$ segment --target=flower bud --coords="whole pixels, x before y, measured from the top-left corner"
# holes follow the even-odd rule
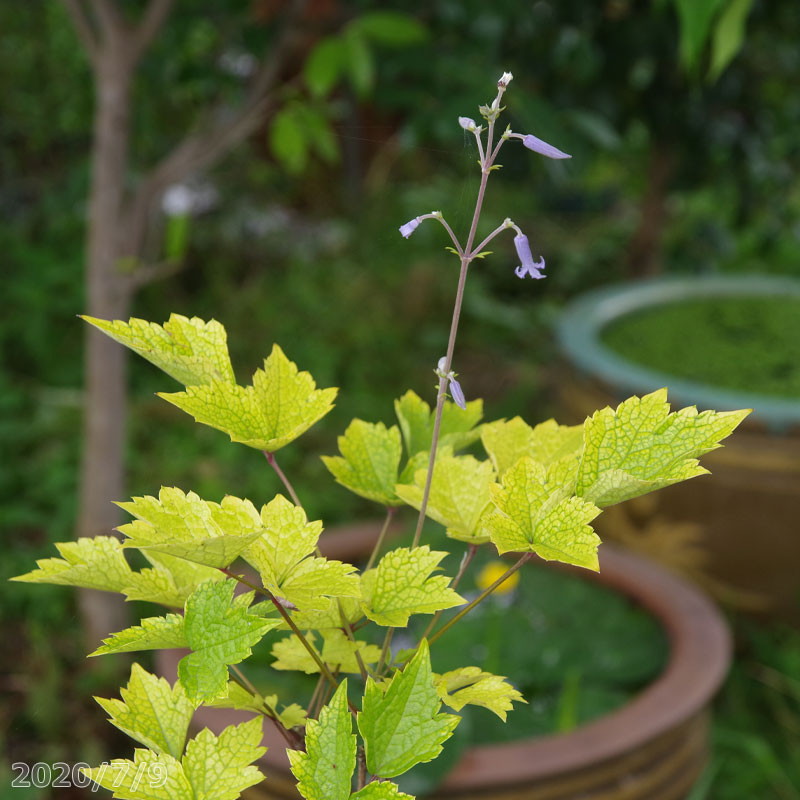
[[[571,155],[567,154],[542,140],[530,134],[526,134],[522,139],[523,144],[526,148],[553,159],[564,159],[571,158]]]
[[[418,217],[411,219],[411,220],[400,227],[399,231],[404,238],[408,239],[411,235],[420,225],[420,221]]]
[[[460,116],[458,119],[459,124],[464,130],[473,131],[477,128],[476,124],[474,120],[466,117]]]

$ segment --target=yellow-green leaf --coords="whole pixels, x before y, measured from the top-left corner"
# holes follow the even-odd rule
[[[533,551],[545,560],[555,560],[595,570],[599,569],[597,551],[600,540],[588,523],[601,512],[596,506],[578,497],[570,497],[562,490],[548,485],[546,468],[529,457],[523,457],[505,474],[502,485],[492,486],[492,499],[495,509],[484,517],[485,528],[500,553],[512,551]]]
[[[180,661],[178,667],[179,678],[190,700],[199,703],[223,693],[227,685],[228,665],[238,663],[251,654],[251,648],[269,631],[279,624],[278,619],[266,619],[249,614],[241,602],[237,603],[233,596],[235,580],[203,583],[186,602],[184,628],[187,644],[194,651]]]
[[[182,648],[188,646],[184,629],[184,617],[178,614],[168,614],[163,617],[155,617],[143,618],[140,625],[127,628],[111,635],[103,641],[103,645],[97,648],[90,656],[155,649],[165,649]]]
[[[268,452],[275,452],[298,437],[331,410],[337,392],[335,388],[318,390],[309,372],[299,372],[296,365],[288,359],[278,345],[274,345],[271,355],[265,360],[264,367],[255,372],[252,385],[245,387],[216,380],[204,386],[189,386],[185,392],[161,393],[160,396],[193,416],[197,421],[227,433],[232,440]]]
[[[670,414],[666,388],[641,397],[633,397],[620,404],[615,411],[607,406],[586,420],[584,430],[585,447],[578,471],[575,493],[599,506],[607,506],[709,472],[697,462],[698,457],[719,447],[720,440],[728,436],[750,412],[746,410],[726,412],[705,411],[700,413],[692,406]]]
[[[414,797],[400,791],[397,785],[388,781],[373,781],[368,784],[362,789],[351,795],[350,800],[414,800]]]
[[[321,711],[318,720],[309,720],[306,727],[305,751],[287,750],[292,772],[298,781],[297,790],[307,800],[349,800],[351,792],[351,782],[356,763],[356,737],[352,732],[352,721],[347,701],[347,679],[340,684],[329,703]]]
[[[117,538],[108,536],[99,536],[92,538],[81,537],[75,542],[56,543],[56,547],[63,558],[53,558],[37,560],[37,569],[23,575],[10,578],[14,581],[76,586],[108,591],[121,592],[130,584],[133,573],[124,556],[121,542]]]
[[[368,677],[363,703],[363,710],[357,714],[357,724],[365,743],[365,752],[368,772],[380,777],[389,778],[402,774],[416,765],[436,758],[442,749],[442,745],[452,734],[461,717],[438,712],[442,704],[434,686],[427,641],[423,640],[416,655],[403,670],[395,673],[385,693],[372,679]]]
[[[331,669],[346,673],[359,673],[360,669],[354,653],[358,652],[364,664],[375,664],[380,656],[380,647],[360,641],[353,642],[339,629],[322,630],[323,646],[320,655],[322,659]],[[299,671],[309,674],[317,673],[321,670],[302,643],[294,634],[275,643],[272,648],[272,655],[277,660],[272,663],[273,669]],[[316,639],[313,633],[309,632],[304,637],[315,647]]]
[[[141,552],[153,566],[131,574],[129,584],[123,591],[129,600],[140,600],[164,605],[173,608],[183,608],[186,600],[200,584],[208,580],[214,581],[223,579],[223,575],[219,570],[147,548]]]
[[[385,554],[375,569],[370,570],[362,575],[362,590],[364,597],[364,610],[367,617],[381,626],[406,627],[411,614],[431,613],[463,604],[466,600],[449,588],[450,578],[443,575],[431,575],[438,567],[439,563],[448,553],[439,551],[433,551],[426,545],[415,548],[398,548]]]
[[[387,506],[400,505],[393,488],[398,480],[399,465],[402,453],[402,447],[399,429],[395,425],[387,429],[383,423],[371,424],[355,418],[348,427],[343,436],[338,437],[338,444],[341,456],[322,456],[323,462],[339,483],[359,495]]]
[[[236,800],[243,790],[262,781],[264,775],[251,763],[262,756],[267,749],[260,746],[262,735],[261,718],[255,718],[247,722],[225,728],[217,737],[206,728],[189,741],[182,759],[142,749],[135,750],[133,760],[117,759],[94,769],[81,769],[95,783],[113,792],[113,797],[123,800]]]
[[[518,416],[510,420],[501,420],[483,425],[481,437],[485,449],[489,455],[497,473],[501,478],[522,456],[528,456],[546,466],[571,455],[577,456],[583,448],[583,426],[561,426],[551,419],[532,428]]]
[[[430,451],[435,417],[435,411],[413,391],[409,390],[394,405],[409,457],[423,451]],[[448,401],[444,404],[440,426],[439,446],[449,446],[455,451],[465,448],[478,439],[482,433],[480,427],[475,427],[483,415],[483,402],[479,399],[467,403],[465,410]]]
[[[504,677],[484,672],[478,667],[470,666],[451,671],[439,676],[435,676],[435,684],[437,692],[443,703],[456,711],[460,711],[467,704],[483,706],[497,715],[505,722],[507,718],[507,712],[512,710],[512,701],[526,702],[520,692],[508,683]]]
[[[270,503],[263,507],[260,515],[264,533],[243,553],[243,557],[259,571],[264,585],[270,592],[289,601],[303,611],[328,608],[328,597],[360,597],[359,581],[354,566],[337,561],[312,556],[322,529],[320,521],[308,522],[305,513],[281,495],[277,495]]]
[[[495,473],[489,461],[479,461],[472,456],[455,456],[444,454],[436,460],[426,514],[447,527],[447,536],[472,543],[486,542],[488,538],[479,526],[480,519],[490,505],[490,486],[494,483]],[[427,474],[427,468],[415,472],[414,485],[397,485],[395,491],[400,498],[418,510],[421,506]]]
[[[108,321],[86,316],[82,318],[122,344],[130,348],[186,386],[204,385],[216,381],[233,384],[235,380],[228,352],[224,327],[213,319],[207,322],[195,317],[191,319],[174,313],[163,326],[132,317],[128,323],[119,320]]]
[[[121,700],[114,699],[94,698],[109,715],[111,723],[132,738],[159,754],[167,754],[179,759],[183,752],[189,724],[195,710],[187,698],[182,686],[177,681],[172,688],[167,681],[147,672],[135,662],[132,666],[130,679],[126,688],[121,689]]]
[[[152,550],[188,560],[210,567],[223,568],[228,566],[259,537],[261,531],[246,520],[246,526],[242,526],[238,517],[224,513],[224,507],[205,501],[192,491],[186,494],[177,488],[161,487],[158,499],[151,496],[133,498],[132,502],[122,502],[117,504],[137,519],[121,526],[119,530],[129,537],[124,546]],[[239,500],[234,498],[227,503]]]

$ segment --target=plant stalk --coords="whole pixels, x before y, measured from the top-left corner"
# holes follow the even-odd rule
[[[487,597],[499,586],[524,565],[528,561],[532,558],[533,553],[526,553],[490,586],[485,590],[474,600],[466,606],[451,619],[428,640],[429,644],[432,644],[446,632],[450,628]]]

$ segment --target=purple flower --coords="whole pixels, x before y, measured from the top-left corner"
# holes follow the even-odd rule
[[[420,225],[420,221],[418,217],[414,218],[400,227],[399,231],[404,238],[408,239],[411,235]]]
[[[521,265],[515,268],[515,273],[520,279],[529,276],[535,279],[540,279],[546,277],[540,270],[545,269],[545,260],[542,258],[536,263],[532,256],[527,236],[521,234],[514,237],[514,242],[517,253],[521,261]]]
[[[565,153],[531,134],[526,134],[522,139],[523,145],[527,148],[552,159],[562,159],[571,158],[571,155]]]
[[[449,386],[451,395],[456,405],[463,410],[466,410],[466,403],[464,395],[459,383],[455,378],[449,378]]]
[[[465,130],[471,131],[475,131],[476,127],[476,123],[473,119],[461,116],[459,116],[458,119],[459,125]]]
[[[459,408],[466,411],[466,403],[464,395],[459,383],[455,378],[455,374],[453,371],[445,372],[446,360],[446,356],[443,356],[438,363],[436,373],[439,377],[443,378],[449,382],[450,393],[453,400]]]

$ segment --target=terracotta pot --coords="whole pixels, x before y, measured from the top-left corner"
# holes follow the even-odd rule
[[[712,474],[679,484],[623,505],[598,518],[597,533],[613,538],[624,528],[630,529],[624,543],[656,558],[653,547],[676,566],[683,562],[691,576],[716,589],[717,596],[755,611],[767,612],[800,626],[800,539],[797,520],[800,516],[800,398],[777,398],[692,382],[631,363],[608,348],[601,340],[602,329],[622,316],[660,304],[704,297],[749,296],[800,296],[800,280],[762,276],[719,276],[710,278],[652,280],[606,288],[580,296],[565,309],[558,326],[558,340],[571,368],[558,380],[559,403],[572,415],[559,421],[577,423],[602,406],[614,406],[632,394],[642,394],[667,386],[673,408],[689,405],[721,411],[752,407],[753,412],[721,448],[702,457]],[[696,527],[697,554],[669,551],[670,532]],[[660,531],[666,541],[656,542]]]
[[[588,800],[682,800],[702,772],[707,758],[709,705],[725,676],[730,662],[730,637],[726,626],[715,606],[693,587],[649,561],[605,544],[600,549],[600,574],[575,569],[575,573],[625,594],[662,622],[670,641],[670,655],[662,675],[624,707],[570,733],[529,739],[509,744],[472,747],[464,755],[434,796],[454,800],[566,800],[573,797]],[[265,726],[264,743],[269,749],[259,766],[268,778],[247,795],[255,800],[284,800],[297,798],[285,753],[285,742],[271,726]],[[327,532],[322,539],[323,550],[332,557],[366,553],[378,532],[374,525],[341,534],[341,540]],[[246,714],[229,710],[200,708],[192,724],[218,731],[227,725],[248,718]],[[159,669],[172,680],[184,651],[158,651]]]

